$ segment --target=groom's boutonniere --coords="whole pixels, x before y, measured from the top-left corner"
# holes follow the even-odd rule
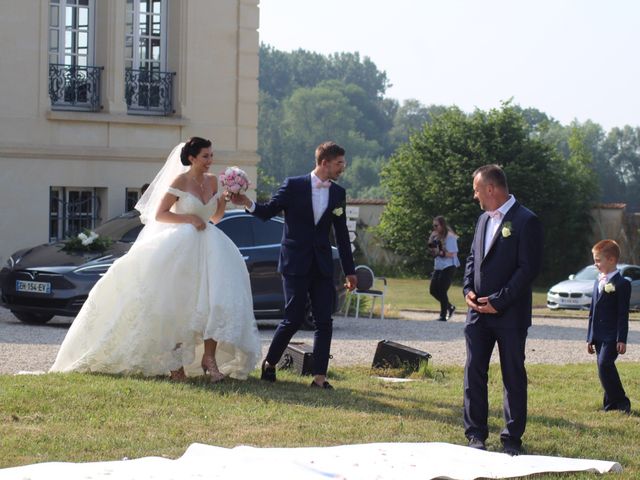
[[[512,233],[511,230],[512,226],[511,222],[505,222],[501,231],[502,236],[505,238],[509,237]]]
[[[614,285],[610,282],[607,282],[604,287],[604,291],[607,293],[612,293],[616,290]]]
[[[342,216],[344,212],[344,209],[341,207],[337,207],[331,212],[336,216]]]

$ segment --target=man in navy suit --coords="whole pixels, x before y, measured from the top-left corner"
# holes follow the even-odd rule
[[[346,220],[346,190],[335,183],[345,168],[345,150],[334,142],[325,142],[318,146],[315,151],[316,167],[310,174],[287,178],[268,203],[256,204],[243,195],[234,195],[234,202],[242,205],[257,217],[266,220],[284,211],[285,223],[278,270],[282,275],[285,298],[285,313],[283,321],[278,325],[266,357],[262,365],[262,380],[276,381],[275,368],[294,334],[298,331],[307,312],[307,302],[310,298],[315,327],[313,354],[313,380],[310,386],[328,389],[334,388],[326,379],[332,334],[332,315],[335,298],[335,288],[333,282],[333,261],[329,235],[332,226],[349,290],[355,289],[357,283]]]
[[[597,353],[597,362],[599,377],[604,391],[603,406],[605,411],[620,410],[626,413],[630,413],[630,401],[624,390],[615,364],[618,354],[626,354],[626,348],[628,329],[629,306],[631,290],[630,282],[622,277],[616,266],[620,256],[620,248],[614,240],[601,240],[592,249],[594,263],[600,274],[594,285],[589,317],[587,340],[587,349],[590,354]]]
[[[487,165],[477,169],[473,175],[474,197],[485,212],[478,219],[472,246],[466,265],[463,288],[468,310],[464,332],[467,354],[464,377],[464,420],[465,434],[471,447],[484,450],[488,432],[488,369],[494,346],[498,345],[504,392],[504,416],[506,425],[500,436],[504,452],[513,455],[521,454],[522,444],[521,438],[525,430],[527,414],[527,377],[525,367],[525,346],[528,328],[531,324],[532,283],[541,268],[543,236],[541,224],[535,214],[520,204],[509,193],[506,176],[498,165]]]

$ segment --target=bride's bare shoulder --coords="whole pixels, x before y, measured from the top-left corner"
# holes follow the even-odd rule
[[[208,182],[211,186],[214,193],[214,195],[217,191],[218,187],[218,180],[216,175],[214,174],[209,173],[205,173]]]
[[[177,176],[173,181],[170,186],[173,188],[176,188],[181,190],[186,191],[185,189],[187,185],[187,178],[185,173],[182,173]]]

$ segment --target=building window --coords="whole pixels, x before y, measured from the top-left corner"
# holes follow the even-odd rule
[[[172,91],[173,87],[173,77],[175,73],[166,71],[167,15],[167,0],[127,0],[126,6],[125,37],[125,95],[129,114],[145,114],[170,115],[173,111]]]
[[[126,188],[126,210],[124,211],[129,211],[133,210],[139,199],[142,193],[140,188]]]
[[[100,109],[100,80],[102,67],[98,67],[93,64],[94,20],[95,0],[49,0],[49,93],[53,109],[62,110],[84,110],[95,111]]]
[[[96,188],[81,188],[52,186],[50,190],[50,231],[49,236],[51,241],[61,240],[76,235],[86,229],[93,229],[99,224],[100,200]]]

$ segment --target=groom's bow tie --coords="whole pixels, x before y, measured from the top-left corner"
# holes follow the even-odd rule
[[[329,188],[331,185],[331,181],[329,180],[323,181],[318,178],[314,178],[314,187],[317,188]]]
[[[488,211],[486,212],[491,218],[499,220],[502,218],[502,212],[498,211],[500,210],[495,210],[493,211]]]

